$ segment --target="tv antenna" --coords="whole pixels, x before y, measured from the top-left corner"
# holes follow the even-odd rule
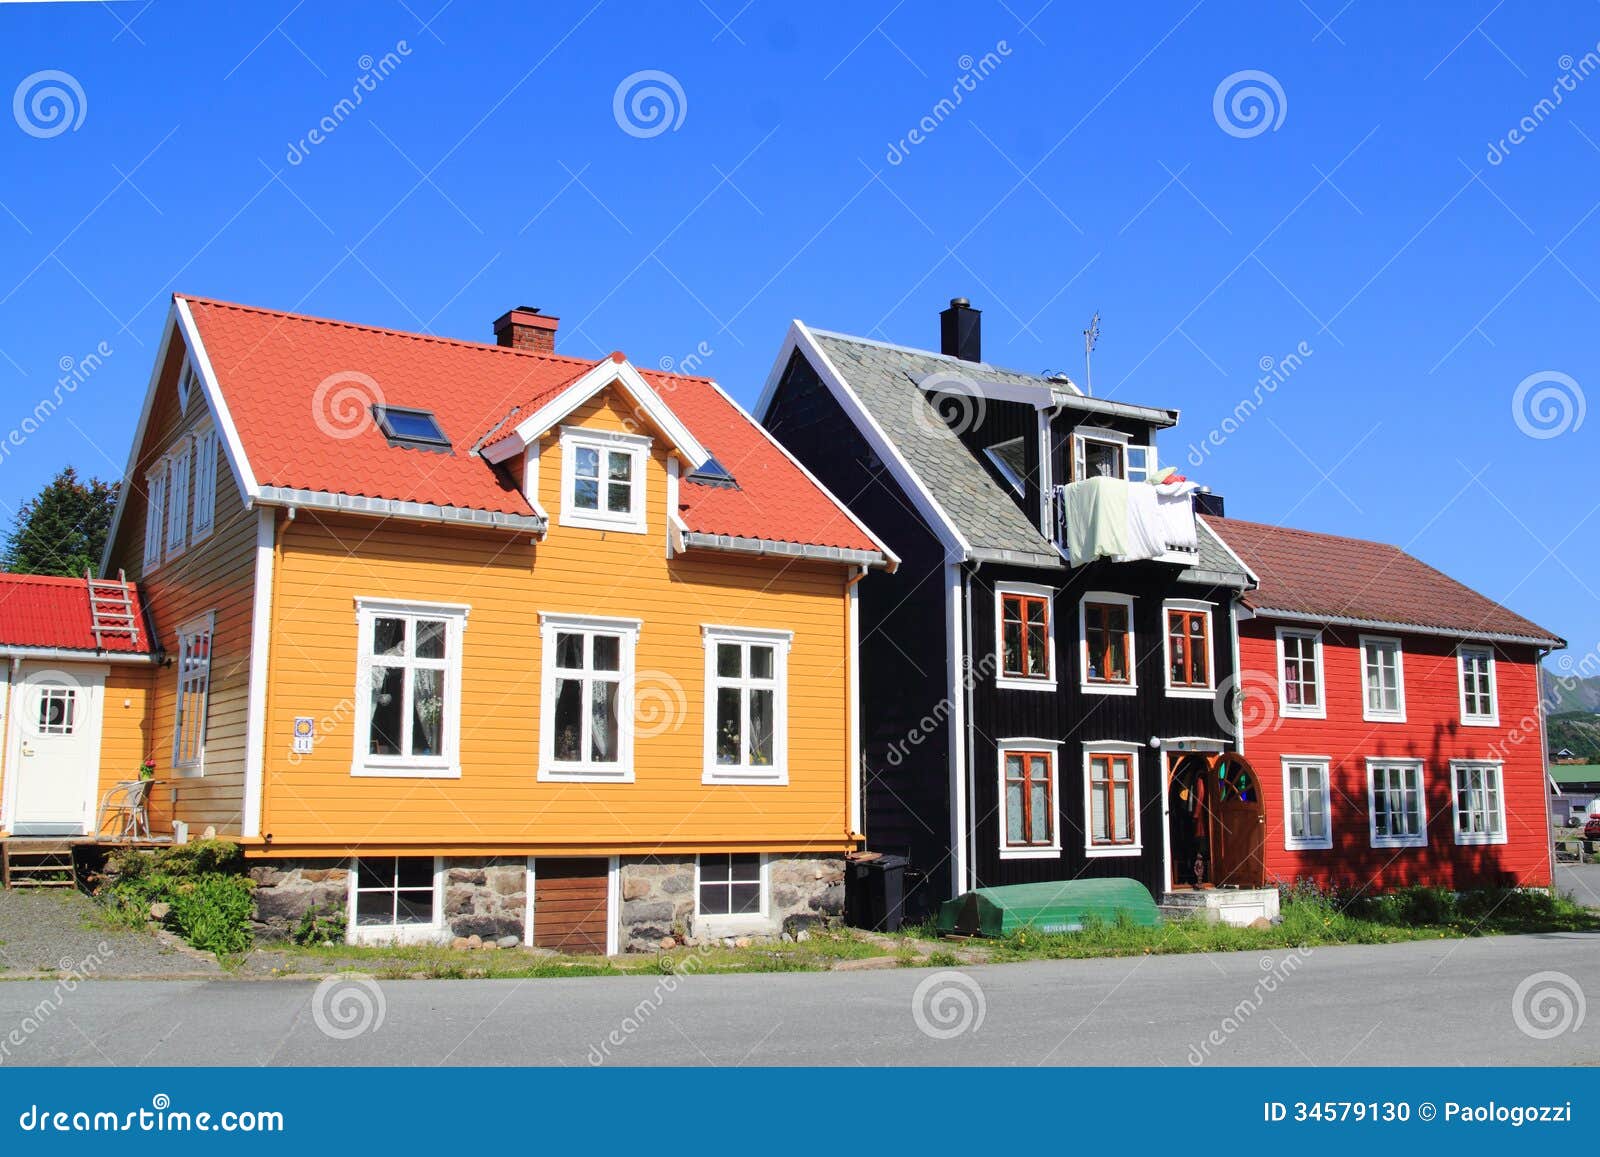
[[[1100,336],[1100,312],[1096,310],[1091,319],[1088,327],[1083,331],[1084,337],[1085,359],[1085,380],[1084,387],[1086,395],[1092,395],[1092,375],[1091,368],[1092,354]]]

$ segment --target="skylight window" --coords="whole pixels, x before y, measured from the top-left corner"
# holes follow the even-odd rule
[[[984,452],[1011,488],[1019,495],[1025,494],[1026,455],[1024,441],[1020,437],[985,448]]]
[[[393,407],[373,404],[373,418],[393,446],[449,452],[451,444],[431,411]]]
[[[700,467],[687,476],[687,481],[707,486],[737,489],[738,485],[731,472],[714,457],[708,457]]]

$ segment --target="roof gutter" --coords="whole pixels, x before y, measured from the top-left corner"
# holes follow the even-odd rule
[[[1436,627],[1390,621],[1331,615],[1317,614],[1266,607],[1250,608],[1257,617],[1291,621],[1382,629],[1398,632],[1455,638],[1464,638],[1561,650],[1567,645],[1564,640],[1547,636],[1529,636],[1456,627]]]
[[[1067,408],[1089,413],[1128,418],[1149,423],[1165,428],[1175,427],[1179,420],[1179,411],[1152,407],[1076,394],[1052,388],[1051,399],[1057,409]]]
[[[435,524],[466,525],[543,535],[547,528],[547,519],[534,515],[525,515],[348,494],[268,486],[262,486],[255,500],[257,505],[324,510],[367,516],[393,518]]]
[[[0,656],[14,661],[23,660],[40,660],[58,662],[101,662],[143,665],[159,664],[160,655],[156,653],[141,653],[69,648],[0,645]]]
[[[978,563],[997,563],[1049,569],[1061,569],[1065,564],[1059,553],[1044,554],[1003,549],[983,548],[974,548],[969,552],[968,559]]]
[[[683,535],[685,549],[700,548],[747,554],[836,563],[868,567],[885,567],[891,569],[889,560],[880,552],[791,542],[689,531]]]

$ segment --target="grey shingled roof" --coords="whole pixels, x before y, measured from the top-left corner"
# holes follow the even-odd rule
[[[1037,389],[1049,400],[1087,408],[1111,405],[1162,424],[1173,424],[1176,413],[1074,396],[1049,378],[827,331],[811,329],[810,334],[974,550],[975,557],[1049,567],[1065,566],[1057,551],[932,408],[921,383],[930,375],[955,373],[975,383]],[[1201,523],[1198,560],[1181,575],[1184,580],[1208,585],[1249,586],[1249,577],[1215,535]]]
[[[918,382],[929,375],[955,371],[975,382],[1036,387],[1048,393],[1048,381],[1035,376],[823,331],[811,330],[825,354],[979,557],[1045,566],[1064,566],[1059,554],[934,411]]]

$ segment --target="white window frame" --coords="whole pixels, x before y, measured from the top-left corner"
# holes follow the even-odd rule
[[[199,376],[192,362],[186,355],[177,380],[177,397],[180,408],[180,415],[186,415],[189,402],[193,394],[199,387]]]
[[[1215,623],[1215,604],[1203,600],[1169,599],[1163,601],[1161,618],[1163,642],[1163,679],[1166,695],[1172,698],[1215,699],[1217,685]],[[1170,615],[1174,611],[1205,614],[1207,657],[1207,683],[1204,687],[1174,686],[1171,676],[1172,659]]]
[[[1451,795],[1452,827],[1455,845],[1464,846],[1502,845],[1508,842],[1508,813],[1505,790],[1503,762],[1496,760],[1452,760],[1450,764],[1451,772]],[[1460,789],[1462,774],[1476,771],[1490,772],[1494,775],[1500,822],[1498,833],[1464,833],[1461,829]]]
[[[178,627],[174,660],[176,673],[172,750],[172,768],[181,777],[203,777],[205,743],[209,710],[209,683],[215,643],[215,611],[194,618]],[[190,664],[194,640],[202,636],[206,639],[204,666]],[[198,721],[185,718],[185,705],[190,694],[197,695],[200,707]],[[184,759],[186,726],[193,723],[193,756]]]
[[[1059,793],[1060,766],[1059,741],[1033,737],[1017,737],[998,740],[996,745],[997,807],[998,824],[997,835],[999,856],[1002,860],[1059,859],[1062,852],[1062,802]],[[1009,845],[1007,841],[1008,823],[1006,793],[1006,772],[1005,761],[1008,754],[1048,756],[1048,781],[1051,800],[1051,841],[1049,845]]]
[[[788,700],[787,660],[794,632],[785,630],[702,624],[702,639],[704,658],[704,739],[702,784],[784,785],[788,784],[787,740]],[[716,757],[717,692],[722,689],[738,689],[741,693],[742,725],[748,723],[748,692],[754,689],[770,689],[774,691],[773,762],[770,766],[753,765],[747,762],[736,765],[718,764]],[[736,678],[718,675],[716,660],[719,644],[772,647],[774,654],[773,678],[769,680],[755,678],[749,674],[748,663],[742,660],[742,675]],[[742,726],[741,735],[748,749],[748,736]]]
[[[1072,436],[1073,451],[1072,466],[1072,481],[1086,481],[1087,458],[1085,442],[1092,441],[1119,445],[1122,450],[1123,473],[1118,476],[1126,481],[1128,469],[1127,450],[1132,441],[1132,436],[1123,432],[1100,427],[1080,426],[1074,429]]]
[[[217,493],[217,468],[219,441],[215,429],[208,426],[194,435],[193,481],[192,490],[193,511],[190,538],[191,545],[197,544],[208,538],[214,529]]]
[[[1428,815],[1425,760],[1411,758],[1370,757],[1366,760],[1368,797],[1369,837],[1371,847],[1392,849],[1428,847]],[[1414,771],[1416,776],[1418,833],[1414,835],[1380,835],[1377,828],[1377,812],[1376,807],[1377,791],[1376,776],[1379,771]]]
[[[444,933],[445,865],[442,856],[373,856],[352,858],[348,866],[346,943],[383,945],[431,943],[441,941]],[[373,860],[408,858],[433,860],[433,920],[428,924],[357,925],[357,897],[360,874],[358,861],[363,858]],[[528,903],[533,901],[529,892]]]
[[[148,574],[156,570],[163,562],[167,519],[167,472],[165,460],[157,464],[146,476],[146,517],[143,564],[142,574]]]
[[[1129,857],[1142,856],[1146,825],[1142,810],[1140,786],[1140,744],[1115,741],[1097,741],[1084,743],[1083,762],[1083,817],[1084,855],[1090,858]],[[1113,846],[1095,845],[1093,841],[1091,759],[1097,755],[1130,755],[1130,807],[1134,825],[1134,841],[1130,844],[1121,844]]]
[[[1474,644],[1461,644],[1457,650],[1458,686],[1458,699],[1460,711],[1460,721],[1463,726],[1498,727],[1500,722],[1499,716],[1497,662],[1493,646]],[[1491,710],[1489,714],[1476,714],[1469,712],[1467,684],[1467,654],[1486,656]]]
[[[167,461],[168,480],[166,490],[166,543],[165,558],[170,560],[183,553],[187,546],[191,468],[193,455],[191,442],[186,437],[179,446],[170,452]]]
[[[462,729],[461,696],[464,634],[471,605],[376,598],[357,596],[355,602],[358,627],[356,696],[356,724],[353,728],[352,776],[386,778],[461,778],[460,743]],[[444,672],[445,741],[440,756],[378,755],[370,753],[372,671],[375,665],[412,667],[418,664]],[[374,622],[377,618],[430,619],[446,621],[445,660],[419,660],[408,654],[402,663],[375,664],[371,651]],[[409,713],[402,711],[403,727],[410,728]],[[414,635],[414,627],[408,627],[408,635]]]
[[[1327,719],[1325,653],[1321,629],[1296,627],[1277,627],[1276,634],[1277,675],[1279,695],[1279,718]],[[1291,705],[1288,700],[1287,691],[1285,639],[1291,636],[1313,639],[1313,657],[1317,703],[1313,709],[1302,705]]]
[[[650,463],[652,439],[646,436],[563,426],[560,431],[562,458],[560,525],[598,530],[643,534],[648,532],[648,496],[646,482],[647,469]],[[575,464],[576,452],[580,447],[595,450],[600,454],[599,510],[588,510],[577,507],[574,502]],[[631,460],[630,511],[625,514],[606,511],[606,466],[608,453],[628,454]]]
[[[636,647],[643,620],[578,614],[541,612],[542,674],[540,704],[540,746],[537,779],[541,782],[602,782],[631,783],[635,781],[634,750]],[[554,759],[556,687],[559,676],[556,664],[556,637],[558,633],[615,635],[620,639],[617,704],[618,722],[618,760],[601,764],[587,759],[562,763]],[[579,749],[590,751],[587,729],[590,716],[585,695],[583,716],[585,732]],[[585,642],[585,655],[592,655],[592,642]]]
[[[1286,755],[1281,756],[1284,810],[1284,848],[1289,851],[1331,850],[1333,843],[1333,818],[1331,808],[1331,757],[1323,755]],[[1294,810],[1291,772],[1293,768],[1318,770],[1321,782],[1320,795],[1324,820],[1324,831],[1321,837],[1304,836],[1296,837],[1293,833]],[[1302,776],[1302,795],[1305,790]]]
[[[1087,694],[1122,695],[1138,695],[1138,669],[1135,621],[1135,596],[1116,592],[1090,591],[1081,596],[1078,605],[1078,638],[1080,691]],[[1128,681],[1124,683],[1091,682],[1088,677],[1089,664],[1086,625],[1086,606],[1091,603],[1123,605],[1127,610],[1128,618],[1127,647]]]
[[[1055,639],[1056,629],[1056,590],[1049,586],[1017,582],[1000,582],[995,585],[994,609],[996,674],[995,685],[1002,689],[1037,691],[1055,691],[1058,685]],[[1048,606],[1046,641],[1047,675],[1040,677],[1005,675],[1004,670],[1004,628],[1003,613],[1004,599],[1007,594],[1045,600]]]
[[[696,936],[719,937],[765,932],[770,929],[772,918],[770,910],[770,861],[767,853],[759,853],[759,875],[760,907],[758,913],[724,914],[707,914],[701,910],[701,866],[702,854],[696,854],[694,861],[694,918]],[[703,854],[726,855],[731,853],[705,853]],[[753,853],[732,853],[736,855]]]
[[[1019,474],[999,455],[994,451],[1015,444],[1022,444],[1026,449],[1026,436],[1018,436],[984,448],[984,455],[1019,497],[1026,494],[1026,482],[1023,476]]]
[[[1358,637],[1363,719],[1368,722],[1407,722],[1407,713],[1404,668],[1404,652],[1403,641],[1399,637],[1363,634]],[[1391,646],[1394,652],[1397,708],[1393,709],[1373,708],[1368,695],[1372,689],[1371,679],[1375,671],[1381,673],[1382,667],[1374,668],[1369,665],[1367,650],[1369,646]]]

